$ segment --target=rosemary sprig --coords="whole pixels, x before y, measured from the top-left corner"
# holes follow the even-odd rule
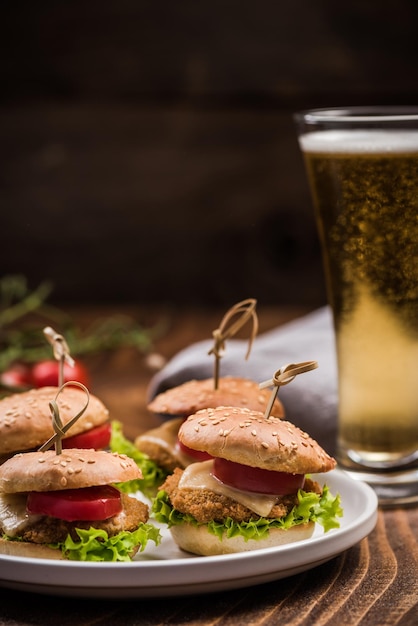
[[[73,356],[79,356],[127,347],[133,347],[146,356],[152,351],[154,342],[165,331],[165,323],[159,323],[151,328],[146,328],[127,315],[117,315],[98,319],[83,331],[77,327],[69,315],[59,309],[49,305],[47,299],[52,290],[52,285],[46,282],[40,284],[35,290],[30,290],[24,276],[6,276],[0,279],[0,372],[5,371],[14,362],[19,361],[31,364],[43,359],[51,358],[50,346],[46,343],[42,330],[46,322],[59,327],[64,332]],[[34,323],[33,316],[42,318],[42,323]]]

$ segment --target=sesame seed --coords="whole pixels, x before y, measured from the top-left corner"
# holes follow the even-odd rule
[[[68,474],[72,475],[74,473],[74,469],[72,467],[68,467],[69,468],[67,470]]]
[[[253,436],[256,436],[257,434],[256,430],[252,430],[251,433]]]
[[[63,476],[62,478],[61,476],[60,482],[61,486],[66,486],[67,484],[67,479]]]
[[[224,432],[223,429],[220,429],[218,432],[219,436],[223,436]]]
[[[67,462],[66,461],[62,461],[61,460],[60,465],[65,468],[67,466]]]
[[[39,458],[38,461],[40,463],[44,463],[45,462],[45,458]]]
[[[268,443],[263,441],[261,444],[263,448],[264,447],[266,449],[270,448],[269,447],[269,444]]]
[[[225,438],[231,431],[229,430],[231,429],[226,429],[223,434]]]
[[[200,429],[199,426],[195,426],[194,429],[195,432],[199,432]]]
[[[95,459],[90,459],[86,462],[88,462],[88,464],[93,464],[95,463]]]

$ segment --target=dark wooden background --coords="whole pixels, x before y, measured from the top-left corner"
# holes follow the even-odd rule
[[[291,114],[300,108],[360,104],[417,104],[418,92],[417,3],[412,0],[350,1],[343,3],[327,0],[257,0],[156,2],[147,0],[8,1],[1,4],[0,102],[0,274],[24,273],[33,287],[46,278],[53,280],[55,300],[75,302],[163,302],[225,306],[245,297],[257,297],[261,303],[318,306],[325,301],[320,254],[308,191]]]

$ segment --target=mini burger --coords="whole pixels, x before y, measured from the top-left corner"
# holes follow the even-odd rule
[[[219,406],[233,406],[262,411],[266,410],[271,394],[268,389],[260,389],[258,383],[249,379],[229,376],[219,378],[218,386],[215,390],[213,378],[201,380],[191,380],[157,395],[148,405],[148,409],[166,420],[161,425],[138,436],[135,441],[136,447],[147,455],[168,473],[172,473],[176,467],[184,468],[192,462],[208,459],[210,455],[205,451],[191,450],[178,437],[178,430],[185,419],[190,415],[201,409],[211,408]],[[284,409],[280,400],[276,397],[271,413],[279,418],[284,417]]]
[[[34,450],[38,448],[54,434],[49,405],[51,401],[56,401],[63,425],[70,421],[85,405],[86,398],[85,393],[80,387],[68,385],[64,388],[54,387],[43,387],[8,396],[0,400],[0,463],[17,452]],[[72,448],[88,448],[103,449],[109,446],[111,434],[111,427],[108,410],[98,398],[90,393],[88,405],[81,417],[73,424],[62,440],[62,446]]]
[[[153,503],[153,510],[156,520],[168,524],[175,542],[186,551],[204,556],[239,552],[280,545],[311,537],[317,522],[326,530],[340,526],[337,517],[342,515],[339,496],[332,496],[327,486],[323,487],[309,475],[331,471],[337,463],[307,434],[289,422],[271,416],[266,418],[262,412],[236,407],[219,407],[199,411],[184,422],[179,429],[179,438],[188,448],[211,454],[212,459],[192,464],[183,470],[177,469],[164,482]]]
[[[68,449],[59,454],[54,451],[20,453],[15,455],[0,466],[0,553],[9,555],[58,559],[106,561],[128,561],[139,550],[143,551],[149,539],[158,544],[160,535],[158,529],[148,523],[149,510],[146,504],[120,491],[116,485],[140,478],[141,472],[133,460],[121,454],[85,449]]]

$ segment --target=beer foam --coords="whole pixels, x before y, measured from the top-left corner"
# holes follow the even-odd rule
[[[303,152],[326,153],[364,154],[369,153],[411,153],[418,152],[418,130],[404,130],[406,131],[392,130],[371,129],[369,130],[334,130],[316,131],[304,134],[299,137],[300,148]]]

